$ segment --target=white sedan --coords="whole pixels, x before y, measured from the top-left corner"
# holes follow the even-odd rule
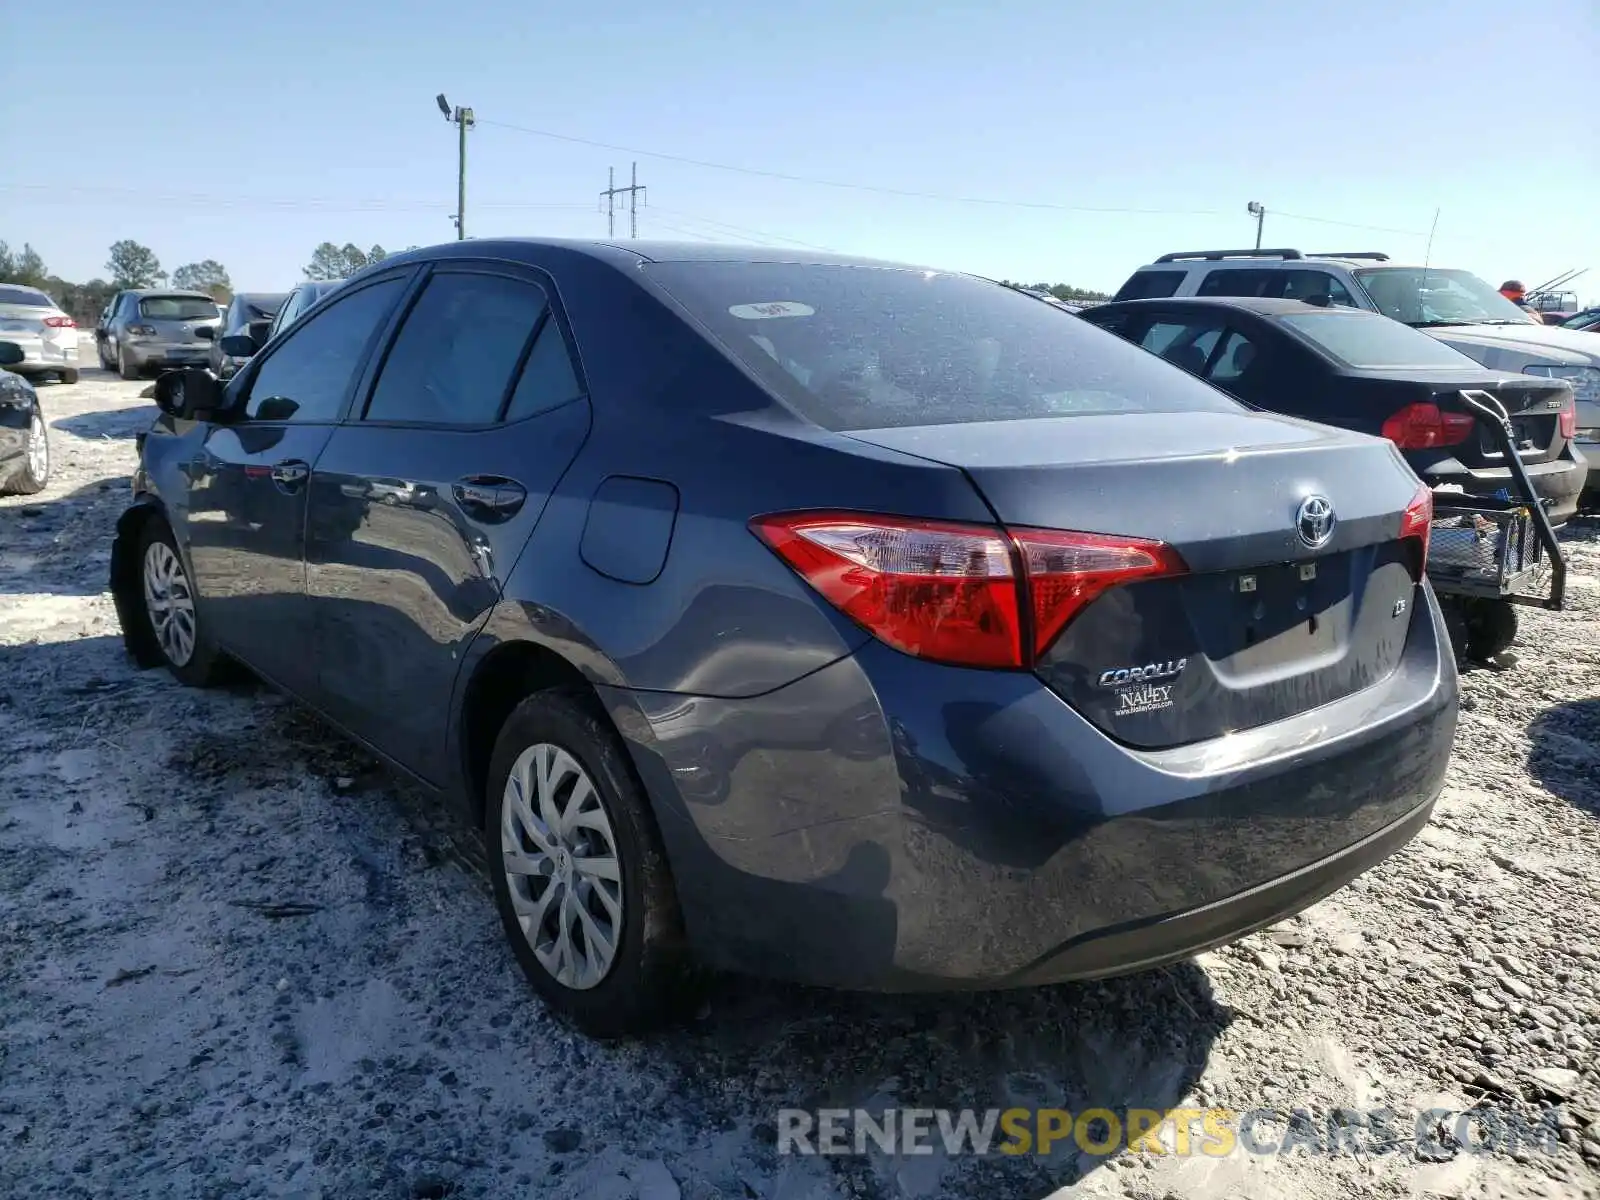
[[[0,340],[16,343],[23,350],[23,361],[7,368],[14,372],[32,377],[53,374],[69,385],[79,380],[79,336],[75,321],[46,293],[36,288],[15,284],[0,284]]]

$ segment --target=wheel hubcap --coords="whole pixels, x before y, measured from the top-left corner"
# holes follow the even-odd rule
[[[41,417],[36,413],[32,419],[26,452],[29,469],[37,482],[44,483],[49,471],[49,449],[46,429]]]
[[[614,832],[596,786],[575,758],[560,747],[542,743],[526,748],[513,764],[502,799],[501,842],[506,881],[518,923],[537,960],[558,983],[575,990],[592,989],[606,977],[615,960],[623,928],[622,879]]]
[[[146,553],[143,572],[143,591],[150,620],[160,648],[173,665],[181,667],[189,663],[194,651],[196,625],[192,591],[181,563],[174,551],[163,542],[152,542]]]

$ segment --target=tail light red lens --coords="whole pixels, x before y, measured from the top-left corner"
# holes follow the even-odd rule
[[[1420,548],[1417,571],[1419,580],[1426,566],[1433,513],[1433,500],[1431,491],[1424,483],[1419,489],[1402,516],[1400,535],[1402,540],[1417,539]]]
[[[1383,423],[1382,434],[1402,449],[1415,450],[1457,445],[1467,440],[1477,421],[1471,414],[1443,412],[1436,403],[1424,402],[1409,405],[1394,414]]]
[[[48,316],[42,319],[44,325],[51,328],[75,328],[75,323],[74,319],[68,316]]]
[[[1569,397],[1563,402],[1563,406],[1558,413],[1558,428],[1560,436],[1566,439],[1571,439],[1575,437],[1577,427],[1575,402],[1573,398]]]
[[[1073,616],[1109,587],[1154,575],[1181,573],[1185,568],[1175,551],[1159,542],[1048,530],[1020,530],[855,513],[813,512],[764,516],[751,521],[751,530],[829,602],[884,643],[917,657],[964,666],[1017,669],[1029,666],[1053,642]]]
[[[1148,540],[1083,533],[1030,529],[1022,529],[1011,532],[1023,561],[1032,614],[1034,657],[1042,656],[1073,617],[1107,589],[1143,578],[1181,574],[1187,570],[1179,554],[1166,544]]]

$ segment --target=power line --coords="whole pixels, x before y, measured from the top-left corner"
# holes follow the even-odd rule
[[[798,175],[713,161],[613,144],[495,120],[479,119],[478,124],[561,141],[704,168],[831,188],[967,204],[1060,211],[1126,214],[1210,216],[1221,215],[1217,210],[1196,210],[1125,207],[1104,207],[966,196],[898,188]]]
[[[656,205],[651,210],[655,212],[664,212],[717,229],[741,236],[752,236],[768,242],[784,242],[803,248],[821,251],[828,253],[842,253],[834,248],[750,227],[707,218],[698,215]]]
[[[190,204],[211,207],[252,207],[325,211],[406,211],[439,212],[449,208],[446,204],[434,200],[388,197],[379,198],[281,197],[203,193],[160,193],[142,189],[79,185],[0,184],[0,192],[29,192],[56,199],[75,195],[122,198],[164,205]],[[542,211],[592,211],[592,204],[571,203],[481,202],[475,206],[480,209]]]

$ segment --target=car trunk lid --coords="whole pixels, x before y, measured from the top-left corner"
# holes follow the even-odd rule
[[[1112,737],[1143,748],[1179,745],[1281,720],[1374,685],[1395,670],[1408,632],[1420,559],[1401,537],[1403,516],[1420,486],[1391,443],[1294,419],[1239,411],[1122,414],[857,431],[851,437],[962,468],[1003,524],[1159,539],[1179,551],[1188,573],[1115,586],[1084,607],[1034,665],[1046,684]],[[1303,501],[1323,497],[1335,514],[1328,540],[1313,547],[1296,530]]]

